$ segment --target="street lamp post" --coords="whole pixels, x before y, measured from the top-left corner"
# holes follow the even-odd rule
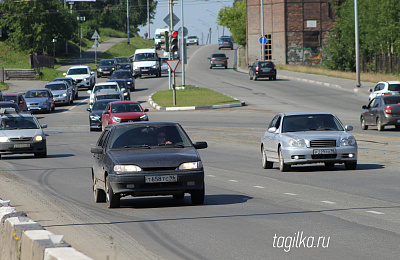
[[[197,19],[201,22],[200,23],[209,28],[209,36],[207,36],[207,40],[209,41],[209,44],[211,44],[211,26],[210,26],[206,23],[200,19]],[[207,41],[206,42],[207,44]]]
[[[203,32],[197,28],[192,25],[190,25],[194,30],[200,32],[201,34],[201,44],[204,44],[203,37]]]
[[[82,36],[82,24],[85,20],[85,19],[84,15],[83,17],[78,16],[77,19],[78,22],[80,22],[79,36],[80,40],[80,62],[81,64],[79,65],[82,65],[82,50],[81,46]]]
[[[53,68],[54,70],[55,58],[55,44],[57,41],[57,39],[54,39],[52,40],[53,44],[53,60],[54,58]]]

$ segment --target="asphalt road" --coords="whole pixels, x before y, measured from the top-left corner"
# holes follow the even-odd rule
[[[55,113],[38,115],[40,122],[48,124],[48,159],[38,159],[29,155],[3,156],[0,162],[0,198],[11,199],[11,204],[54,233],[65,235],[64,239],[78,250],[96,259],[189,259],[397,259],[400,252],[398,242],[400,237],[398,171],[399,132],[392,129],[381,132],[372,127],[367,131],[362,131],[359,126],[360,107],[367,102],[367,93],[353,91],[352,87],[339,88],[332,85],[338,84],[338,79],[325,79],[331,85],[323,85],[307,81],[296,80],[297,75],[306,78],[313,76],[279,72],[277,81],[249,81],[248,76],[233,69],[234,51],[222,50],[230,56],[228,69],[209,69],[207,58],[211,52],[219,52],[216,45],[204,46],[190,46],[186,75],[186,83],[214,89],[246,102],[246,106],[238,108],[171,112],[157,111],[147,104],[148,96],[159,90],[168,88],[167,75],[160,78],[145,77],[136,81],[137,90],[131,94],[132,100],[137,100],[151,110],[148,114],[151,121],[166,120],[180,122],[194,141],[207,141],[210,147],[199,151],[205,168],[206,178],[206,197],[204,206],[192,206],[188,195],[181,201],[175,201],[170,197],[122,198],[120,209],[108,209],[105,204],[95,204],[91,188],[90,169],[91,155],[89,150],[95,143],[100,133],[89,132],[88,117],[88,94],[82,91],[72,107],[57,107]],[[295,166],[290,172],[282,173],[277,168],[266,170],[261,168],[260,138],[272,118],[279,111],[325,110],[333,112],[346,124],[352,125],[359,145],[359,164],[356,170],[347,172],[341,164],[328,171],[321,165]],[[32,82],[23,86],[16,81],[11,90],[28,88],[41,82]]]

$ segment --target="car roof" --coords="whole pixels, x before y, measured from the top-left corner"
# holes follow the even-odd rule
[[[54,78],[53,81],[56,80],[73,80],[73,78],[71,77],[56,77],[58,78]]]
[[[226,56],[226,54],[224,53],[213,53],[210,55],[222,55]]]
[[[106,102],[109,103],[107,102],[119,101],[119,99],[99,99],[101,100],[97,100],[93,103],[101,103]]]
[[[130,58],[126,56],[123,56],[119,57],[114,57],[114,59],[121,58],[128,58],[128,59]]]
[[[35,89],[31,89],[27,90],[27,92],[30,91],[50,91],[46,88],[37,88]]]
[[[123,127],[127,125],[138,125],[142,124],[147,125],[180,125],[180,124],[176,122],[172,122],[156,121],[136,121],[134,122],[130,122],[114,124],[110,124],[106,127],[108,128],[117,127]]]
[[[66,85],[68,84],[64,81],[52,81],[45,84],[48,85],[55,85],[62,84]]]
[[[81,65],[79,66],[73,66],[68,69],[84,68],[91,68],[89,66]]]
[[[116,70],[113,72],[130,72],[130,70]]]
[[[23,95],[23,93],[3,93],[3,96],[12,96]]]
[[[317,111],[298,111],[294,112],[288,112],[280,113],[285,116],[300,115],[317,115],[315,114],[321,115],[325,114],[326,115],[333,115],[333,114],[329,112]]]
[[[95,93],[97,94],[95,95],[99,95],[104,94],[104,95],[111,94],[119,94],[121,93],[115,90],[105,89],[101,89]]]
[[[3,112],[6,110],[3,108],[1,109],[0,110],[0,117],[16,117],[14,116],[18,115],[18,117],[24,117],[37,118],[29,112],[18,112],[14,110],[7,110],[7,112]]]
[[[119,85],[113,82],[103,82],[101,83],[96,83],[95,86],[99,86],[110,85]]]
[[[400,84],[400,81],[381,81],[377,83],[381,83],[396,84]]]
[[[128,100],[124,101],[114,101],[110,103],[113,104],[122,104],[129,103],[140,104],[140,103],[136,101],[131,101]]]

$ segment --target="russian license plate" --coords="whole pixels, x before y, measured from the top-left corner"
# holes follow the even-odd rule
[[[111,72],[107,71],[103,71],[103,74],[109,74]]]
[[[262,69],[263,72],[270,72],[270,69],[268,68],[266,69]]]
[[[31,107],[28,109],[33,110],[38,110],[40,108],[38,107]]]
[[[314,149],[313,152],[314,155],[329,154],[336,154],[336,149]]]
[[[30,146],[30,144],[14,144],[14,148],[29,148]]]
[[[145,176],[145,183],[155,183],[172,182],[177,182],[177,175],[164,175],[162,176]]]

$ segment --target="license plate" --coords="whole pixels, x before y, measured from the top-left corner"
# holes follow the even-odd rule
[[[38,107],[31,107],[28,109],[33,110],[38,110],[40,108]]]
[[[270,69],[262,69],[263,72],[270,72]]]
[[[107,71],[103,71],[103,74],[109,74],[111,72]]]
[[[145,183],[155,183],[172,182],[177,182],[177,175],[165,175],[163,176],[145,176]]]
[[[30,144],[14,144],[14,148],[29,148],[30,146]]]
[[[314,155],[327,154],[336,154],[336,149],[314,149],[313,152]]]

